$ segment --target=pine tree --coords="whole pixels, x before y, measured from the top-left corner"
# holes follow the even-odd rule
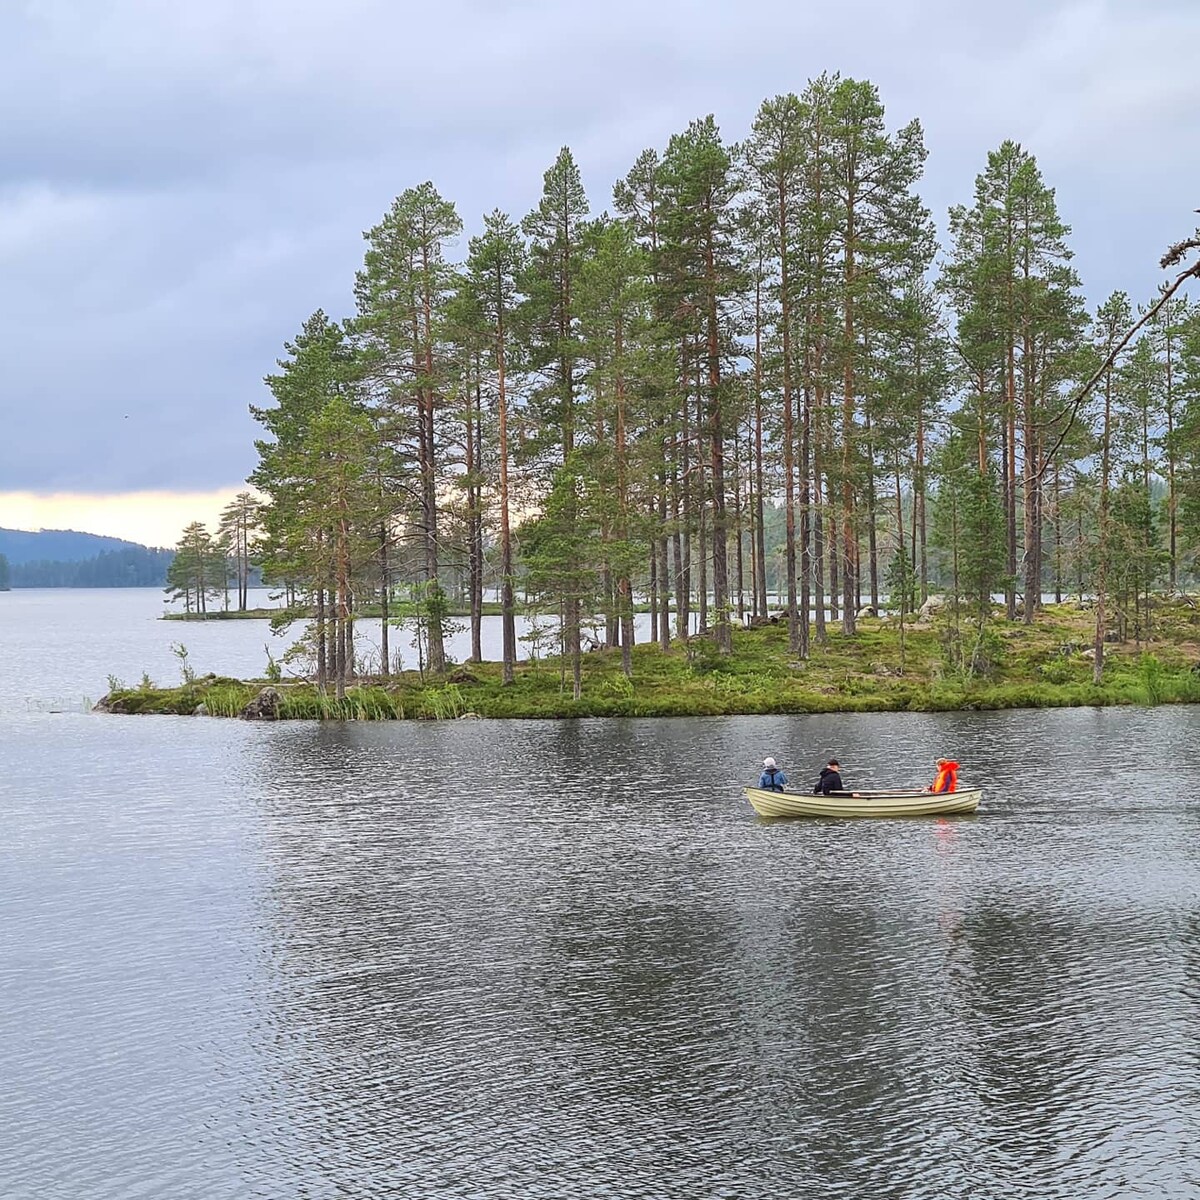
[[[228,547],[238,594],[238,611],[246,612],[249,581],[256,538],[261,523],[263,504],[249,492],[242,491],[222,510],[218,535]]]
[[[315,608],[314,642],[318,688],[324,689],[334,648],[328,634],[326,616],[333,582],[328,574],[326,544],[330,531],[301,522],[301,504],[309,483],[305,447],[309,444],[314,421],[332,400],[352,396],[357,367],[342,327],[319,310],[308,319],[294,341],[284,344],[288,357],[279,360],[280,372],[264,379],[276,403],[272,408],[251,407],[252,414],[270,436],[255,442],[260,461],[248,479],[269,501],[262,513],[262,559],[264,579],[285,584],[291,608],[298,588]]]
[[[442,447],[438,418],[453,384],[454,370],[445,340],[449,306],[456,284],[455,268],[447,261],[447,246],[461,231],[461,222],[452,203],[444,199],[428,181],[399,195],[379,225],[364,234],[369,246],[356,281],[358,316],[353,324],[364,350],[364,372],[374,389],[395,454],[414,463],[419,486],[414,523],[422,553],[423,597],[428,627],[429,667],[437,675],[446,667],[442,616],[446,606],[441,582],[438,491],[441,480],[439,459]]]
[[[580,276],[581,331],[589,364],[587,380],[595,409],[595,425],[613,431],[610,444],[597,443],[593,473],[602,485],[607,485],[607,518],[602,523],[602,570],[615,584],[615,609],[624,674],[632,675],[633,615],[633,572],[646,547],[634,523],[630,476],[629,428],[640,358],[637,340],[647,321],[647,264],[628,221],[599,221],[592,231],[590,252]]]
[[[1112,544],[1110,521],[1111,492],[1114,440],[1114,408],[1117,363],[1109,363],[1103,375],[1103,413],[1100,435],[1097,568],[1095,581],[1096,613],[1094,640],[1093,681],[1098,686],[1103,680],[1105,637],[1107,630],[1108,591]],[[1098,310],[1093,326],[1093,341],[1097,357],[1102,360],[1113,353],[1131,319],[1131,307],[1126,293],[1116,292]]]
[[[724,146],[712,116],[692,122],[683,133],[672,136],[660,168],[660,185],[663,198],[663,246],[670,279],[668,284],[681,342],[686,346],[682,364],[685,379],[693,362],[696,370],[697,436],[708,452],[704,457],[708,479],[700,478],[699,530],[701,539],[700,607],[702,628],[707,606],[704,541],[707,523],[712,542],[712,581],[716,645],[723,654],[733,649],[730,618],[725,468],[725,443],[729,386],[723,370],[728,341],[734,329],[730,310],[742,287],[733,242],[737,184],[728,150]],[[706,499],[711,503],[711,522],[705,522]],[[679,389],[685,397],[689,390],[686,384]]]
[[[669,650],[671,597],[674,589],[681,636],[687,633],[681,546],[679,449],[682,435],[676,391],[675,346],[668,293],[665,285],[662,228],[661,161],[655,149],[642,152],[628,174],[613,186],[614,207],[626,218],[645,257],[649,293],[647,323],[641,335],[642,364],[637,384],[648,435],[639,440],[638,449],[642,469],[653,482],[646,495],[647,522],[658,529],[652,542],[649,569],[649,591],[652,633],[664,651]],[[670,552],[673,547],[675,571],[670,568]]]
[[[527,269],[521,283],[527,298],[521,316],[526,335],[526,354],[529,367],[539,381],[530,398],[540,422],[539,440],[550,456],[552,475],[549,486],[561,508],[563,526],[559,532],[561,550],[575,511],[578,471],[574,459],[577,436],[578,375],[581,352],[576,294],[583,261],[585,224],[590,207],[571,151],[565,146],[544,176],[542,199],[521,225],[530,242]],[[577,554],[563,563],[564,642],[571,664],[575,699],[581,696],[581,591],[578,584],[583,541],[576,538]]]
[[[208,600],[219,595],[225,581],[225,560],[220,548],[204,524],[197,521],[186,526],[175,548],[175,556],[167,572],[166,591],[172,600],[184,599],[186,613],[206,614],[208,606]]]
[[[510,359],[516,315],[520,300],[518,285],[524,266],[525,249],[517,228],[506,215],[497,210],[486,218],[483,236],[471,239],[467,270],[472,293],[487,329],[489,362],[495,377],[497,416],[498,483],[502,622],[502,667],[504,684],[513,683],[516,657],[515,608],[514,586],[515,576],[511,523],[509,421],[510,391]]]
[[[836,84],[831,97],[828,146],[833,201],[839,213],[838,241],[841,270],[840,302],[842,321],[840,355],[842,381],[840,482],[841,486],[842,632],[854,634],[860,570],[857,493],[861,490],[860,465],[862,454],[858,424],[864,387],[863,373],[881,306],[874,302],[891,274],[925,252],[919,248],[928,235],[928,216],[912,189],[920,176],[926,154],[920,124],[914,120],[893,136],[885,132],[883,107],[875,86],[865,81],[843,80]]]
[[[987,168],[976,180],[974,207],[951,209],[951,229],[957,244],[946,282],[959,314],[959,341],[977,384],[981,462],[988,433],[985,414],[990,396],[999,395],[1002,487],[1006,514],[1007,573],[1014,579],[1005,599],[1009,619],[1015,618],[1019,507],[1022,514],[1024,621],[1032,622],[1041,594],[1043,483],[1050,465],[1045,446],[1060,388],[1071,379],[1079,344],[1083,317],[1066,239],[1071,231],[1059,217],[1053,190],[1044,183],[1035,159],[1014,142],[1007,141],[988,156]]]
[[[784,479],[785,551],[789,649],[802,657],[808,654],[809,628],[807,597],[801,613],[797,593],[796,383],[798,375],[795,348],[799,286],[804,282],[794,265],[804,252],[800,231],[805,111],[797,97],[789,94],[763,103],[753,125],[751,136],[742,150],[760,219],[769,231],[766,247],[778,266],[777,297],[779,344],[778,382],[782,408],[781,436]],[[806,453],[799,467],[807,489],[808,465]],[[755,423],[761,464],[761,415]],[[800,542],[805,545],[807,528],[801,525]],[[765,562],[758,568],[765,576]]]

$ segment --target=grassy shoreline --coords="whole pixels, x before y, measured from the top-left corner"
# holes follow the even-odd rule
[[[240,620],[269,620],[287,612],[282,606],[252,608],[241,611],[234,609],[217,609],[205,613],[187,612],[164,612],[159,619],[166,621],[194,622]],[[382,608],[377,604],[367,604],[355,612],[355,620],[380,620]],[[448,606],[445,616],[456,619],[470,619],[469,607],[455,603]],[[502,605],[495,601],[484,601],[481,610],[483,616],[501,616],[503,612]],[[650,613],[650,606],[646,603],[634,604],[633,611],[637,614]],[[295,620],[311,620],[316,616],[314,611],[305,611],[293,616]]]
[[[104,712],[238,715],[266,686],[277,689],[279,719],[452,719],[468,716],[527,719],[608,716],[699,716],[839,712],[947,711],[1200,702],[1200,612],[1177,602],[1160,606],[1152,641],[1106,645],[1105,683],[1094,687],[1089,657],[1092,614],[1069,605],[1050,607],[1032,624],[997,622],[990,627],[985,677],[964,679],[948,667],[947,648],[954,636],[947,619],[906,628],[903,670],[896,622],[862,619],[858,633],[849,638],[831,629],[827,646],[813,646],[810,657],[801,662],[789,653],[785,625],[734,631],[734,655],[722,658],[707,639],[695,638],[666,652],[651,644],[634,647],[632,681],[621,674],[619,650],[585,654],[582,699],[572,700],[569,682],[562,688],[558,659],[519,664],[514,684],[503,686],[498,662],[454,666],[443,679],[421,678],[415,673],[357,681],[342,701],[320,693],[310,681],[235,680],[208,675],[174,687],[115,687],[98,705]]]
[[[187,613],[171,612],[162,614],[159,619],[166,621],[196,622],[240,620],[269,620],[289,612],[285,607],[279,606],[253,608],[240,611],[235,609],[210,611],[202,614],[194,612]],[[367,605],[355,613],[356,620],[379,620],[381,616],[380,605]],[[481,613],[486,616],[502,616],[502,606],[497,602],[484,602]],[[457,619],[470,617],[469,609],[452,604],[447,610],[446,616]],[[307,611],[293,614],[292,620],[312,620],[316,612]]]

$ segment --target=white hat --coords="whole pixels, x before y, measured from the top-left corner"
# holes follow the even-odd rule
[[[771,757],[766,757],[763,764],[764,768],[772,769],[776,767],[775,760]]]

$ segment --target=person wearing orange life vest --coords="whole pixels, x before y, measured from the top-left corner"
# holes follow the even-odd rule
[[[957,788],[957,773],[960,765],[955,761],[943,758],[936,759],[937,773],[933,784],[924,790],[932,794],[951,793],[955,792]]]

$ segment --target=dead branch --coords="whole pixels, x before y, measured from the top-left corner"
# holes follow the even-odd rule
[[[1200,260],[1181,272],[1169,286],[1164,287],[1159,299],[1128,331],[1109,353],[1089,379],[1085,383],[1068,407],[1069,419],[1053,445],[1045,456],[1035,476],[1039,480],[1043,477],[1074,426],[1083,402],[1095,386],[1112,366],[1119,355],[1143,326],[1152,320],[1179,288],[1190,278],[1200,278]],[[1170,249],[1160,262],[1163,267],[1177,265],[1190,249],[1200,249],[1200,236],[1178,243]]]

